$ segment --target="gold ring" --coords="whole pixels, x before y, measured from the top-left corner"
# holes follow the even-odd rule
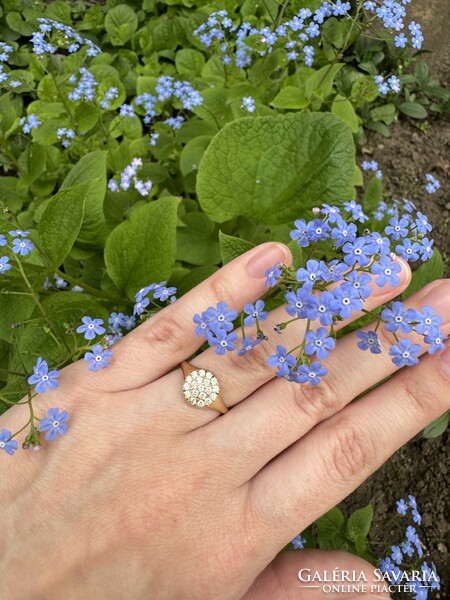
[[[187,403],[191,406],[199,408],[207,408],[219,411],[220,413],[225,414],[228,410],[223,401],[220,395],[220,388],[219,383],[215,375],[206,369],[195,367],[186,361],[182,361],[180,365],[185,377],[183,385],[183,393]]]

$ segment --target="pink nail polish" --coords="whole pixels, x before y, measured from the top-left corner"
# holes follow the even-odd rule
[[[254,278],[261,278],[265,276],[265,272],[271,267],[278,263],[290,264],[291,260],[291,256],[288,248],[282,244],[274,243],[267,243],[255,249],[250,257],[246,267],[247,273]]]

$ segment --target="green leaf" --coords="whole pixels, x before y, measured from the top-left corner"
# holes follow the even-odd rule
[[[83,221],[84,207],[87,194],[91,185],[95,185],[95,181],[88,184],[83,184],[68,188],[62,189],[54,196],[49,201],[39,223],[39,230],[41,246],[44,251],[52,261],[54,266],[58,267],[70,252],[74,243],[77,238]]]
[[[58,21],[67,25],[71,25],[71,12],[69,4],[61,0],[56,0],[49,3],[45,11],[44,17]]]
[[[331,111],[333,114],[343,120],[349,127],[352,132],[355,133],[358,131],[359,125],[359,120],[351,102],[347,99],[339,94],[337,94],[332,104]]]
[[[351,95],[357,105],[361,105],[369,102],[373,102],[378,96],[379,92],[378,87],[372,76],[363,76],[355,81],[352,85],[351,91]]]
[[[254,247],[252,242],[245,240],[226,234],[219,230],[219,239],[220,251],[223,264],[226,264]]]
[[[257,117],[240,119],[225,126],[212,140],[201,161],[197,178],[197,193],[201,207],[213,221],[223,222],[239,215],[249,217],[261,224],[278,224],[291,222],[321,202],[343,202],[353,194],[354,156],[354,145],[351,132],[341,121],[332,115],[323,113],[298,113],[272,117]]]
[[[319,536],[323,536],[328,537],[342,532],[343,526],[345,522],[344,516],[342,512],[338,507],[334,507],[323,516],[316,520],[316,525]]]
[[[129,298],[133,298],[137,290],[150,283],[168,279],[175,259],[176,247],[176,231],[178,198],[168,196],[152,202],[131,212],[129,219],[117,226],[107,238],[105,248],[105,261],[108,274],[119,289],[125,291]]]
[[[120,4],[106,12],[105,23],[105,28],[110,37],[112,46],[121,46],[125,44],[130,40],[137,29],[138,25],[138,17],[132,8],[125,4]]]
[[[412,118],[419,119],[425,119],[427,116],[427,112],[425,108],[420,104],[412,102],[405,102],[399,105],[399,111],[408,116]]]
[[[187,143],[184,147],[180,155],[180,169],[184,177],[197,170],[202,157],[211,141],[212,136],[198,136]]]
[[[303,93],[300,89],[293,86],[287,86],[280,91],[277,95],[269,104],[275,108],[282,109],[301,109],[306,108],[309,104],[309,100],[305,97]]]
[[[347,534],[350,539],[355,540],[359,537],[365,537],[368,535],[373,518],[373,508],[372,504],[369,504],[361,509],[354,511],[349,518],[347,523],[346,530]]]
[[[177,235],[177,248],[176,259],[182,261],[198,266],[216,264],[220,263],[221,257],[215,224],[203,213],[199,212],[192,212],[184,215],[182,221],[187,226],[178,228]]]
[[[368,213],[376,210],[382,197],[383,190],[382,181],[377,177],[374,174],[369,181],[365,189],[362,202],[365,213],[368,214]]]
[[[383,121],[387,125],[391,124],[394,121],[396,113],[395,106],[392,104],[388,104],[372,109],[369,114],[371,119],[374,121]]]
[[[14,331],[11,326],[29,318],[33,312],[35,305],[33,298],[24,295],[2,294],[0,296],[0,312],[1,316],[0,323],[0,339],[7,341],[9,341]],[[19,291],[25,291],[25,289],[21,290]]]
[[[175,58],[175,64],[177,71],[180,75],[190,75],[188,76],[200,75],[205,63],[205,59],[203,54],[197,50],[185,48],[178,51]]]
[[[327,65],[314,72],[306,81],[304,85],[304,93],[307,98],[311,98],[313,95],[325,98],[332,92],[334,80],[337,74],[343,66],[343,63],[336,63]]]
[[[402,295],[403,299],[406,299],[414,293],[422,288],[429,283],[437,279],[441,279],[443,277],[444,269],[443,261],[440,252],[436,249],[434,249],[433,256],[421,265],[417,270],[413,272],[411,283]]]
[[[423,432],[423,436],[426,438],[436,438],[443,434],[446,430],[448,426],[450,418],[450,410],[442,415],[426,427]]]
[[[103,211],[103,204],[106,191],[106,168],[107,152],[97,150],[86,155],[74,165],[66,177],[60,189],[64,189],[78,184],[89,183],[95,180],[95,185],[91,185],[86,197],[83,222],[78,237],[78,242],[95,247],[102,247],[106,238],[107,232],[106,222]]]

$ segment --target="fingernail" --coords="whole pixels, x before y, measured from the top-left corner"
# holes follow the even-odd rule
[[[399,294],[408,286],[411,279],[411,270],[407,262],[398,257],[393,261],[401,266],[402,270],[398,275],[400,278],[400,282],[399,286],[393,287],[388,284],[383,287],[378,286],[375,282],[373,285],[373,289],[372,296],[374,297],[393,296],[393,292],[397,289],[402,288],[396,293]]]
[[[282,244],[274,243],[267,243],[255,249],[246,266],[247,273],[254,278],[260,278],[264,277],[267,270],[268,269],[278,263],[290,264],[291,258],[290,252],[288,248]]]
[[[441,353],[440,358],[440,366],[442,371],[446,377],[450,379],[450,345],[447,343],[445,350]]]
[[[442,319],[444,324],[450,323],[450,280],[445,280],[436,282],[425,288],[419,296],[422,306],[431,306],[436,314],[438,314]]]

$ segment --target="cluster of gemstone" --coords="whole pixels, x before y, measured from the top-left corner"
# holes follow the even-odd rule
[[[203,369],[192,371],[186,378],[183,387],[183,392],[187,402],[194,406],[200,407],[209,406],[217,399],[219,392],[219,386],[217,378],[210,372]]]

